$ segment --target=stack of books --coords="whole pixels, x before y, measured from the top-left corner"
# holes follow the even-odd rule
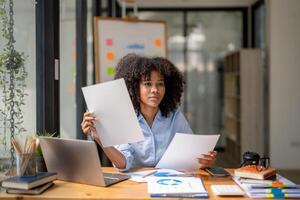
[[[54,184],[53,182],[57,177],[57,173],[49,172],[41,172],[36,175],[37,176],[21,177],[17,176],[13,177],[11,177],[2,181],[2,188],[6,189],[6,192],[10,194],[40,194],[49,188]]]
[[[246,193],[248,197],[253,198],[281,198],[279,199],[288,198],[294,198],[292,199],[300,198],[300,186],[285,178],[277,174],[276,175],[264,180],[256,179],[246,178],[235,176],[234,175],[233,179]]]
[[[240,177],[254,179],[264,180],[271,177],[276,175],[277,171],[275,168],[270,167],[265,169],[265,168],[259,166],[253,165],[248,165],[234,170],[234,175]]]

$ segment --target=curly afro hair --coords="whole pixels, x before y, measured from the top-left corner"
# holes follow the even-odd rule
[[[151,73],[153,71],[157,71],[164,78],[165,88],[166,89],[165,94],[159,106],[160,111],[164,117],[167,117],[169,113],[174,111],[179,107],[184,85],[183,74],[168,60],[164,58],[159,57],[151,58],[140,56],[136,54],[126,54],[119,62],[116,68],[116,72],[115,79],[124,78],[130,96],[135,110],[140,114],[140,83],[143,77],[145,79],[150,79]]]

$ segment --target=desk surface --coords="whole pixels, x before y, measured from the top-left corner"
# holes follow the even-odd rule
[[[150,199],[156,200],[160,198],[150,198],[147,192],[147,183],[139,183],[128,180],[118,183],[109,187],[99,187],[73,183],[56,180],[55,185],[40,195],[11,195],[2,190],[0,193],[0,199],[36,199],[34,200],[41,199],[90,199],[113,199],[117,200],[118,199],[126,200],[139,199],[137,200]],[[233,180],[228,178],[216,178],[210,177],[204,170],[200,170],[199,174],[201,174],[202,179],[205,186],[209,194],[209,198],[219,200],[224,199],[228,200],[229,198],[221,198],[214,195],[209,187],[213,184],[234,184]],[[108,172],[117,172],[112,168],[103,168],[103,171]],[[232,199],[236,199],[245,200],[250,198],[236,197],[238,198],[229,197]],[[163,200],[167,200],[167,198],[162,198]]]

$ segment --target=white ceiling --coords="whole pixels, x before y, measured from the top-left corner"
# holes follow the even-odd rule
[[[168,8],[191,8],[195,7],[199,8],[214,7],[245,7],[251,5],[258,0],[124,0],[127,1],[135,1],[139,9],[140,8],[147,8],[145,7],[157,8],[161,7]],[[127,4],[127,7],[132,7],[132,3],[128,3],[130,4]],[[121,6],[123,0],[118,0]]]

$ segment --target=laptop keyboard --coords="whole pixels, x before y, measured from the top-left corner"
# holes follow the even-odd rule
[[[117,182],[128,179],[129,177],[130,176],[120,174],[108,173],[103,173],[104,179],[104,181],[106,185],[110,185]]]

